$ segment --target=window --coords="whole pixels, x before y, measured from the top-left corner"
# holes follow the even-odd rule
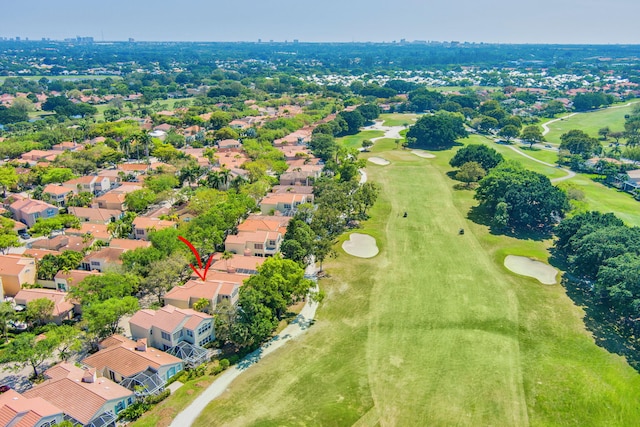
[[[145,234],[145,230],[141,229],[136,229],[136,234],[139,235],[143,235]]]
[[[192,337],[193,337],[193,331],[189,330],[186,330],[187,336]]]
[[[291,209],[292,205],[291,207],[291,204],[287,203],[284,204],[284,209],[288,209],[287,210]]]
[[[100,266],[100,262],[98,261],[91,261],[91,266]]]
[[[161,332],[162,339],[169,341],[171,340],[171,335],[165,332]]]
[[[116,414],[123,410],[125,408],[124,401],[119,401],[115,408],[115,410]]]
[[[269,246],[274,246],[276,245],[276,241],[274,240],[269,240],[268,242]]]
[[[264,245],[261,243],[256,243],[254,246],[255,249],[263,249]]]

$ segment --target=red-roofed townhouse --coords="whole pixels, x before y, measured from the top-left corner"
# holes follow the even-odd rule
[[[53,217],[58,214],[59,208],[43,201],[32,199],[24,199],[13,203],[9,206],[9,210],[13,213],[15,219],[31,227],[34,225],[38,218],[42,218],[45,219]]]
[[[34,284],[36,280],[36,268],[35,259],[28,257],[5,255],[0,255],[0,281],[2,286],[0,288],[0,297],[3,298],[6,296],[15,296],[21,290],[23,285],[28,284]]]
[[[69,363],[60,363],[47,370],[44,374],[48,379],[22,394],[29,399],[41,398],[63,411],[74,425],[78,424],[86,426],[115,426],[118,413],[135,402],[135,396],[133,392],[104,377],[98,377],[95,370],[86,370]]]
[[[105,176],[83,176],[78,178],[67,181],[62,184],[63,186],[72,190],[75,192],[88,192],[92,194],[97,194],[101,192],[108,191],[110,188],[111,183],[109,178]]]
[[[157,310],[144,309],[137,312],[132,316],[129,323],[133,340],[143,339],[147,340],[148,345],[165,351],[177,345],[181,342],[186,342],[201,347],[215,339],[213,316],[190,309],[181,309],[171,305],[167,305]]]
[[[99,275],[102,273],[95,271],[71,270],[67,272],[60,271],[55,275],[54,280],[56,287],[59,291],[69,291],[70,288],[80,283],[86,277],[95,275]]]
[[[60,185],[52,184],[48,184],[43,188],[42,194],[48,196],[51,202],[57,206],[65,206],[67,196],[74,192],[70,189]]]
[[[0,395],[0,425],[10,427],[50,427],[62,423],[64,414],[61,409],[40,397],[35,397],[29,398],[11,389]]]
[[[261,211],[264,215],[268,215],[279,212],[286,216],[291,216],[295,215],[298,206],[305,203],[313,203],[313,195],[289,193],[287,194],[269,194],[262,199],[260,206]]]

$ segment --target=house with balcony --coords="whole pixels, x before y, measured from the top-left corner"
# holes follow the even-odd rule
[[[267,231],[243,231],[235,235],[230,235],[225,238],[225,250],[233,253],[251,256],[264,257],[272,256],[279,252],[281,244],[284,236],[279,232]]]
[[[47,196],[51,202],[57,206],[65,206],[67,197],[71,194],[73,194],[72,190],[63,186],[54,184],[48,184],[43,188],[42,194]]]
[[[194,303],[202,299],[206,299],[209,303],[208,311],[212,312],[219,303],[226,299],[232,305],[236,305],[238,300],[240,286],[243,282],[218,280],[207,277],[207,281],[195,280],[191,280],[183,285],[175,287],[165,294],[164,299],[165,304],[184,309],[192,308]]]
[[[95,195],[109,190],[111,185],[109,177],[104,176],[84,176],[67,181],[61,185],[77,193],[82,192],[88,192]]]
[[[133,226],[133,230],[134,238],[142,240],[148,240],[150,232],[155,231],[159,231],[163,229],[173,227],[174,229],[177,225],[174,221],[162,220],[154,218],[148,218],[139,216],[135,218],[132,224]]]
[[[265,215],[269,215],[278,212],[285,216],[294,216],[299,205],[306,203],[313,203],[313,195],[291,193],[277,194],[270,193],[261,200],[260,205],[261,212]]]
[[[166,352],[180,343],[185,342],[201,348],[206,344],[215,340],[214,321],[211,315],[190,309],[183,309],[170,305],[166,305],[158,310],[144,309],[140,310],[133,315],[129,321],[132,336],[134,340],[146,339],[148,345]]]

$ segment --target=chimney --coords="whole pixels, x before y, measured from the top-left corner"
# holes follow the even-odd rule
[[[82,382],[88,383],[92,383],[96,382],[97,377],[96,372],[97,371],[93,368],[85,370],[85,371],[82,378]]]
[[[236,268],[232,266],[228,266],[227,269],[227,273],[231,274],[235,274],[237,270],[236,269]]]
[[[145,339],[139,339],[137,342],[135,349],[138,351],[145,352],[147,349],[147,340]]]

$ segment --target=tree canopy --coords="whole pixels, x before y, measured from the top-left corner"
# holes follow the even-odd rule
[[[410,145],[421,146],[432,148],[438,148],[447,147],[453,145],[456,139],[467,137],[468,134],[464,128],[464,121],[462,115],[455,113],[439,112],[433,115],[424,115],[408,130],[407,137]]]
[[[449,163],[453,167],[460,167],[464,164],[470,162],[476,162],[480,164],[484,170],[489,171],[495,167],[504,160],[503,156],[494,149],[481,144],[471,144],[459,149]]]

